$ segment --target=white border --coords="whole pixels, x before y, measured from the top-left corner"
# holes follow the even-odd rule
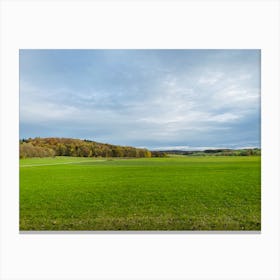
[[[270,0],[246,1],[142,1],[45,1],[7,0],[1,2],[1,186],[1,279],[195,279],[280,279],[279,238],[279,204],[279,142],[279,76],[279,2]],[[58,234],[20,235],[18,231],[18,131],[18,52],[19,48],[212,48],[262,48],[262,234],[182,234],[178,235],[142,234],[94,234],[90,235]]]

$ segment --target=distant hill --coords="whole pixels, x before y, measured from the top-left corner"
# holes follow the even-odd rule
[[[146,149],[142,149],[128,146],[121,146],[101,143],[85,139],[85,140],[76,139],[68,138],[45,138],[35,137],[37,138],[20,139],[20,158],[37,157],[67,156],[84,157],[138,157],[136,158],[145,157],[151,157],[152,155],[150,151]]]
[[[171,154],[183,155],[192,156],[210,156],[208,155],[217,156],[244,156],[257,155],[261,155],[261,149],[257,148],[248,149],[243,148],[245,149],[210,149],[198,151],[190,151],[176,150],[172,150],[156,151],[159,153],[165,153],[166,155]],[[154,153],[153,150],[152,153]]]
[[[260,155],[262,151],[258,148],[248,149],[240,149],[236,150],[232,149],[212,149],[200,151],[167,150],[161,151],[150,151],[147,149],[137,148],[129,146],[122,146],[96,142],[91,140],[84,139],[62,138],[53,137],[49,138],[45,138],[35,137],[37,138],[20,139],[20,158],[39,157],[67,156],[82,157],[124,157],[128,158],[159,157],[166,157],[171,154],[190,156],[241,156]]]

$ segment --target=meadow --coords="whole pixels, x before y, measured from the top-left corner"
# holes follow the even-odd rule
[[[65,157],[20,159],[20,231],[37,230],[96,230],[100,231],[111,230],[246,230],[261,230],[261,181],[260,156],[239,156],[217,157],[213,156],[201,157],[176,156],[165,158],[138,158],[133,159],[111,158],[97,158]]]

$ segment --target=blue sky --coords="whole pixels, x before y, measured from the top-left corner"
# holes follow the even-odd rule
[[[86,139],[107,143],[157,149],[173,148],[192,149],[211,147],[219,148],[260,147],[260,50],[20,50],[20,138],[39,137],[66,137]]]

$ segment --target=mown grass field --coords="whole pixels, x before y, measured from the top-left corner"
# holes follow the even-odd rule
[[[62,157],[58,158],[28,159],[20,160],[20,230],[192,230],[261,230],[261,204],[260,157],[256,156],[248,157],[184,157],[129,159],[106,159],[72,158]]]

